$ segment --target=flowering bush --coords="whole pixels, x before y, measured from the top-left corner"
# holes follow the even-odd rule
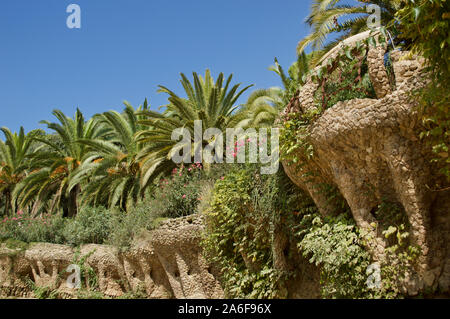
[[[6,217],[0,223],[0,241],[4,241],[8,239],[13,239],[28,243],[35,242],[44,242],[60,244],[67,243],[74,245],[78,245],[88,243],[103,243],[110,233],[110,219],[111,213],[101,207],[94,208],[90,207],[83,207],[75,219],[64,219],[59,215],[44,214],[33,217],[19,210],[13,218]]]
[[[188,167],[182,167],[174,169],[170,178],[161,180],[154,194],[154,198],[151,204],[151,209],[161,215],[159,216],[174,218],[189,215],[195,213],[198,204],[200,200],[200,186],[202,178],[205,176],[202,166],[199,162]]]
[[[18,211],[14,217],[5,217],[0,224],[0,240],[13,239],[19,240],[25,242],[40,242],[61,243],[65,242],[62,233],[66,222],[61,217],[53,216],[49,214],[44,214],[34,217],[28,215],[21,211]]]

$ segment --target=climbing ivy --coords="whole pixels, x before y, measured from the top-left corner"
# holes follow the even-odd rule
[[[314,153],[313,146],[308,142],[309,132],[309,125],[319,114],[319,109],[314,109],[305,113],[288,113],[283,119],[280,131],[280,149],[281,159],[287,161],[288,163],[292,163],[300,165],[313,157]]]
[[[422,123],[422,131],[420,136],[429,146],[435,156],[432,160],[433,164],[438,166],[441,173],[450,181],[450,158],[449,154],[450,140],[450,92],[448,88],[450,84],[450,38],[448,32],[450,28],[450,3],[445,0],[416,0],[406,2],[402,9],[397,12],[396,17],[401,32],[400,36],[405,42],[405,48],[413,53],[423,56],[426,60],[431,81],[426,87],[415,93],[415,100],[419,100]],[[443,185],[436,185],[440,189]]]
[[[232,171],[221,180],[217,181],[214,188],[210,206],[207,210],[207,228],[203,242],[204,250],[207,258],[218,265],[222,273],[222,282],[226,293],[229,297],[250,298],[278,298],[287,297],[285,287],[286,281],[294,275],[291,271],[275,269],[272,251],[272,239],[276,225],[282,225],[283,230],[288,235],[290,226],[299,221],[299,211],[313,212],[317,210],[311,203],[303,199],[304,195],[290,183],[285,175],[281,172],[275,175],[259,175],[259,170],[257,166],[247,166],[246,168]]]
[[[326,298],[366,298],[370,296],[370,292],[366,284],[367,277],[366,270],[371,263],[370,255],[366,252],[362,244],[362,238],[352,219],[345,215],[340,215],[336,217],[322,218],[317,215],[305,215],[302,221],[297,228],[298,230],[296,234],[299,240],[298,247],[304,256],[308,258],[310,262],[321,267],[321,281],[322,295]]]
[[[294,163],[298,166],[312,158],[314,154],[313,147],[308,140],[309,134],[309,126],[327,109],[339,102],[359,98],[377,98],[372,84],[369,78],[367,62],[367,56],[370,46],[376,46],[386,41],[386,37],[382,34],[377,37],[371,36],[367,39],[357,42],[354,47],[343,46],[335,58],[329,59],[319,67],[315,69],[304,73],[302,79],[302,83],[306,83],[308,78],[319,85],[314,95],[314,100],[317,107],[306,110],[298,108],[282,116],[280,143],[280,151],[282,159],[290,163]],[[290,102],[299,98],[299,90]]]

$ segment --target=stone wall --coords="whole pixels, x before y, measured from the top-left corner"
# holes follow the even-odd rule
[[[66,286],[69,273],[65,272],[70,264],[82,264],[93,269],[97,283],[97,289],[107,297],[120,297],[127,293],[143,291],[148,298],[159,299],[175,298],[180,299],[195,299],[224,298],[224,293],[221,287],[219,271],[203,257],[200,244],[201,236],[204,226],[204,220],[199,214],[186,217],[163,221],[158,229],[144,234],[134,241],[130,249],[123,251],[111,246],[90,244],[75,248],[69,246],[45,243],[36,243],[28,245],[13,242],[0,244],[0,298],[10,297],[35,298],[33,287],[48,288],[57,292],[60,298],[77,298],[77,291]],[[288,282],[285,288],[285,296],[289,298],[320,298],[319,272],[317,267],[308,263],[306,259],[299,255],[295,244],[290,244],[290,259],[285,261],[283,269],[293,271],[298,270],[298,276]],[[85,279],[83,288],[91,288]],[[84,257],[84,263],[79,262]],[[280,258],[285,259],[284,253]]]
[[[328,109],[309,128],[310,135],[309,140],[314,149],[314,158],[301,167],[293,163],[283,162],[284,170],[296,184],[310,194],[319,208],[322,214],[327,215],[336,209],[316,186],[319,182],[336,186],[349,205],[357,225],[371,234],[374,239],[368,248],[377,261],[384,257],[385,239],[378,226],[378,221],[373,212],[383,199],[398,203],[403,207],[411,226],[412,243],[422,248],[418,269],[405,283],[404,291],[413,296],[426,287],[439,288],[447,292],[450,287],[450,195],[448,191],[435,191],[431,190],[439,179],[438,168],[430,164],[431,155],[429,149],[418,138],[420,127],[416,101],[409,96],[414,90],[424,86],[427,78],[424,72],[424,60],[419,57],[407,58],[407,52],[395,51],[391,54],[395,76],[395,86],[390,86],[384,62],[387,45],[379,45],[369,49],[367,62],[369,75],[377,95],[377,99],[357,99],[341,102]],[[316,107],[312,101],[317,85],[310,80],[287,107],[284,113],[301,112]],[[314,178],[304,176],[305,172],[315,172]],[[347,45],[354,46],[356,42],[348,41]]]
[[[96,274],[99,290],[107,296],[118,297],[127,292],[137,291],[142,288],[150,298],[223,298],[223,292],[218,279],[218,274],[215,270],[202,256],[199,244],[201,232],[203,228],[202,220],[198,215],[165,221],[160,227],[135,241],[131,248],[126,251],[120,251],[114,247],[103,245],[84,245],[78,250],[69,246],[44,243],[31,244],[25,249],[9,247],[4,243],[0,248],[0,296],[33,297],[33,292],[29,284],[29,279],[36,287],[47,287],[58,290],[61,295],[68,298],[76,296],[75,291],[67,287],[66,281],[69,274],[65,271],[70,264],[74,264],[74,260],[87,256],[84,265],[92,268]]]

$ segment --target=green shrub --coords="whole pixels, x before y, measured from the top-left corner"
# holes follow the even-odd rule
[[[16,216],[10,218],[6,217],[0,224],[0,240],[13,239],[28,243],[35,242],[64,243],[64,239],[63,232],[66,222],[62,217],[49,215],[49,214],[32,217],[20,211],[19,211]]]
[[[321,267],[321,283],[323,296],[327,298],[366,298],[370,296],[370,292],[367,287],[366,282],[367,279],[366,270],[370,264],[371,258],[362,245],[362,239],[353,220],[343,215],[332,218],[323,219],[317,215],[309,215],[304,216],[297,233],[299,240],[298,246],[303,255],[308,258],[310,262],[315,264]]]
[[[101,244],[109,237],[111,230],[111,225],[112,215],[119,212],[113,212],[103,207],[96,207],[86,206],[81,208],[78,214],[73,220],[69,220],[67,223],[63,233],[66,243],[73,245],[78,245],[90,243]]]
[[[450,43],[448,31],[450,28],[450,6],[447,0],[416,0],[414,1],[406,1],[403,7],[396,14],[396,18],[400,23],[398,26],[401,32],[400,37],[409,45],[408,49],[411,49],[414,53],[422,55],[426,58],[436,77],[440,78],[444,77],[448,79],[450,70],[450,54],[449,49]]]
[[[111,228],[110,234],[107,243],[120,248],[128,248],[135,237],[139,235],[142,231],[154,229],[158,225],[157,221],[162,217],[160,215],[152,205],[153,200],[145,200],[136,204],[134,208],[130,209],[128,213],[122,212],[111,216],[112,218],[110,222]]]
[[[174,169],[170,178],[164,179],[161,180],[154,194],[154,199],[151,204],[154,211],[157,211],[160,216],[172,218],[181,217],[195,213],[199,201],[200,187],[200,182],[204,177],[204,173],[200,164],[195,164],[188,167],[183,167]]]
[[[345,65],[341,65],[338,70],[328,75],[328,79],[323,82],[324,87],[318,89],[315,94],[315,101],[322,111],[331,107],[341,101],[345,101],[360,98],[377,98],[372,84],[369,78],[367,62],[366,61],[367,57],[365,56],[362,61],[362,62],[357,58],[347,61]],[[360,76],[360,80],[355,80],[359,78]]]
[[[431,162],[437,166],[446,180],[444,184],[432,185],[438,189],[447,187],[450,180],[450,114],[449,110],[450,100],[450,92],[448,88],[450,84],[450,39],[448,33],[450,25],[450,6],[447,0],[417,0],[415,1],[406,1],[403,7],[396,13],[396,17],[399,22],[400,36],[405,42],[407,49],[426,58],[432,82],[423,89],[419,90],[414,97],[420,104],[420,111],[422,122],[421,138],[425,140],[435,155]]]
[[[244,168],[232,170],[224,178],[217,181],[210,199],[210,207],[204,209],[207,216],[207,225],[205,237],[202,243],[207,258],[216,263],[222,271],[222,282],[226,293],[229,297],[246,298],[273,298],[286,297],[283,284],[292,274],[283,270],[275,269],[273,265],[272,246],[272,238],[275,226],[284,226],[287,233],[290,225],[294,224],[300,210],[315,210],[314,206],[305,205],[305,200],[302,200],[302,193],[294,186],[290,182],[281,170],[277,175],[260,175],[258,165],[249,165]]]

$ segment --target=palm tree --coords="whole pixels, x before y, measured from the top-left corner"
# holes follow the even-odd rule
[[[92,139],[100,137],[104,134],[104,130],[95,119],[91,119],[86,122],[81,112],[77,109],[74,119],[68,117],[59,110],[54,110],[53,115],[58,119],[59,123],[53,123],[46,121],[40,122],[47,125],[48,129],[55,131],[55,135],[50,135],[43,138],[33,138],[43,144],[31,157],[31,166],[32,172],[17,185],[13,193],[13,197],[21,208],[29,206],[33,200],[37,202],[33,210],[34,212],[43,207],[41,203],[51,202],[49,209],[51,213],[58,208],[63,208],[63,216],[70,217],[76,215],[78,207],[77,199],[80,192],[80,185],[77,185],[69,190],[69,186],[72,172],[80,165],[83,158],[89,150],[89,146],[82,144],[76,142],[81,139]]]
[[[108,132],[102,138],[92,139],[80,139],[78,142],[87,146],[92,150],[84,156],[82,164],[74,171],[69,187],[69,191],[78,185],[83,185],[82,202],[107,205],[111,207],[119,203],[125,211],[130,203],[136,202],[142,193],[140,185],[140,168],[141,164],[136,158],[142,148],[142,144],[137,142],[136,133],[144,128],[137,123],[140,118],[136,113],[148,110],[148,104],[146,99],[144,104],[136,110],[127,102],[123,102],[126,106],[122,114],[112,110],[96,116],[98,120]]]
[[[3,214],[7,215],[12,206],[12,193],[15,187],[26,175],[27,170],[29,166],[29,161],[27,157],[34,143],[33,137],[38,133],[32,132],[26,135],[22,126],[20,129],[19,134],[15,133],[13,134],[8,128],[2,127],[1,130],[6,138],[5,142],[0,140],[0,195],[4,203],[4,209]]]
[[[312,45],[312,50],[317,52],[313,61],[314,64],[319,61],[320,57],[334,47],[344,39],[364,31],[368,30],[367,22],[368,18],[371,13],[368,13],[368,6],[372,4],[380,6],[381,12],[381,25],[385,26],[394,21],[396,12],[400,8],[402,0],[357,0],[362,4],[353,6],[344,4],[339,0],[314,0],[311,8],[311,12],[305,20],[312,28],[312,32],[298,43],[297,50],[300,55],[308,45]],[[326,40],[328,36],[334,33],[339,35],[336,39],[326,44]],[[344,17],[342,23],[337,20]]]
[[[256,90],[250,95],[239,116],[247,119],[247,121],[242,121],[245,127],[269,127],[273,126],[282,111],[286,106],[294,95],[305,83],[306,79],[305,77],[308,73],[310,69],[310,61],[313,55],[302,52],[297,59],[289,68],[287,74],[284,70],[275,57],[275,65],[268,68],[277,74],[280,78],[284,88],[274,87],[267,89],[260,89]]]
[[[236,104],[238,99],[251,85],[246,87],[239,91],[240,83],[230,88],[232,74],[224,82],[224,76],[221,72],[216,81],[212,78],[209,70],[207,70],[204,78],[193,72],[193,84],[181,73],[181,82],[187,97],[182,98],[164,86],[160,86],[158,91],[169,95],[169,104],[165,105],[166,110],[162,113],[149,110],[140,112],[146,119],[139,122],[149,128],[137,134],[138,141],[147,144],[140,153],[139,158],[143,163],[142,170],[142,186],[147,185],[150,179],[161,173],[170,171],[175,165],[171,160],[172,155],[180,149],[173,148],[178,142],[170,140],[173,130],[180,128],[187,128],[190,132],[194,144],[194,121],[201,120],[203,128],[216,128],[223,130],[241,125],[244,118],[239,110],[240,106]],[[196,148],[195,144],[192,149]]]
[[[254,91],[248,98],[243,111],[243,117],[247,117],[247,121],[244,126],[247,127],[272,127],[278,117],[280,111],[284,108],[283,95],[284,93],[282,89],[277,87],[266,89],[259,89]]]
[[[242,126],[251,127],[272,127],[278,118],[280,113],[286,106],[298,90],[305,84],[306,76],[310,70],[309,63],[313,55],[302,52],[294,63],[289,68],[287,74],[284,70],[275,57],[275,65],[268,68],[277,74],[280,78],[284,88],[275,87],[267,89],[263,89],[255,90],[249,97],[239,116],[247,119]]]

